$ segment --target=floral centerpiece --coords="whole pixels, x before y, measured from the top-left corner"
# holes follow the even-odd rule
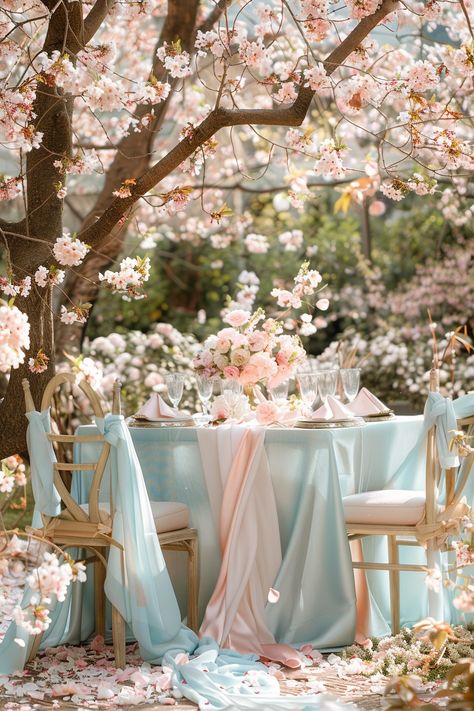
[[[274,317],[267,317],[263,309],[259,308],[253,313],[241,308],[235,308],[227,312],[223,319],[227,326],[207,338],[194,360],[194,367],[201,375],[236,381],[245,388],[260,383],[264,384],[270,389],[289,379],[306,360],[306,353],[298,335],[284,334],[282,320],[291,309],[300,309],[308,298],[321,290],[320,284],[323,279],[318,271],[309,269],[309,262],[304,262],[294,280],[294,286],[292,290],[276,288],[271,292],[283,310]],[[315,305],[322,309],[326,309],[328,305],[327,299],[320,299]],[[304,314],[302,321],[311,320],[311,314]]]

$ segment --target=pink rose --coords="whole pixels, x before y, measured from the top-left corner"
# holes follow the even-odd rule
[[[223,320],[234,328],[238,328],[244,324],[249,320],[250,314],[249,312],[242,309],[237,309],[230,312],[225,316]]]
[[[240,377],[240,373],[239,369],[235,366],[230,365],[226,367],[225,367],[223,371],[223,372],[225,379],[230,380],[236,380]]]
[[[261,371],[254,364],[248,363],[243,369],[241,374],[239,378],[239,382],[243,385],[251,384],[255,384],[261,377]]]
[[[272,424],[278,420],[279,411],[277,406],[274,402],[270,401],[266,401],[259,404],[256,408],[255,413],[258,423],[264,425],[268,425]]]
[[[229,349],[231,344],[230,340],[222,337],[219,337],[215,346],[216,350],[221,354],[226,354]]]
[[[260,331],[254,331],[248,335],[248,343],[250,350],[255,351],[259,351],[263,350],[266,346],[268,342],[268,335]]]
[[[273,376],[269,378],[268,382],[268,386],[270,389],[276,387],[282,383],[290,378],[293,374],[293,369],[291,365],[283,363],[284,364],[279,365],[278,370]]]

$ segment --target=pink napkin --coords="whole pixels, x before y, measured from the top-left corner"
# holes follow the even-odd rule
[[[162,420],[160,419],[167,418],[171,419],[180,417],[184,414],[177,409],[169,406],[158,393],[154,392],[147,402],[143,405],[135,415],[135,418],[140,419],[145,419],[151,421]]]
[[[354,417],[354,413],[334,397],[329,395],[325,403],[313,413],[311,419],[316,420],[326,421],[330,420],[351,419]]]
[[[368,390],[363,386],[360,391],[352,403],[350,403],[347,407],[352,413],[353,415],[362,416],[366,416],[370,415],[390,412],[389,408]]]

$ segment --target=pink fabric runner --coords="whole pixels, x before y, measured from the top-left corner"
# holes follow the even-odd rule
[[[239,427],[214,429],[200,432],[200,444],[207,485],[213,487],[211,497],[216,505],[216,491],[220,482],[213,482],[211,471],[216,469],[219,450],[212,455],[212,447],[208,447],[210,437],[220,438],[225,451],[231,456],[229,470],[224,472],[226,462],[219,461],[219,472],[223,490],[220,510],[219,533],[222,561],[220,572],[200,630],[200,636],[210,636],[223,647],[228,647],[243,653],[254,653],[293,668],[301,666],[298,652],[288,645],[276,643],[264,620],[264,611],[270,589],[281,565],[281,551],[276,506],[264,446],[264,430]],[[240,435],[235,456],[230,455],[236,439]]]

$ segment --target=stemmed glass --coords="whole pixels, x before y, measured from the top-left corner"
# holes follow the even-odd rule
[[[282,403],[286,402],[288,396],[289,386],[289,380],[285,381],[269,389],[271,397],[274,402],[282,404]]]
[[[351,403],[355,398],[359,390],[360,380],[360,368],[347,368],[339,370],[344,393],[348,402]]]
[[[183,394],[184,382],[184,375],[179,373],[169,373],[165,375],[165,382],[167,386],[168,396],[171,402],[175,408],[177,408],[181,400]]]
[[[208,410],[209,402],[213,392],[214,380],[211,378],[198,374],[195,375],[196,381],[199,398],[201,402],[204,415],[208,415]]]
[[[327,402],[328,396],[334,396],[336,392],[337,382],[337,375],[338,371],[332,369],[330,370],[323,370],[318,372],[318,388],[320,397],[324,404]]]
[[[316,398],[318,387],[318,377],[313,373],[302,373],[297,375],[297,379],[301,396],[307,411],[308,409],[310,415],[312,412],[312,406]]]

